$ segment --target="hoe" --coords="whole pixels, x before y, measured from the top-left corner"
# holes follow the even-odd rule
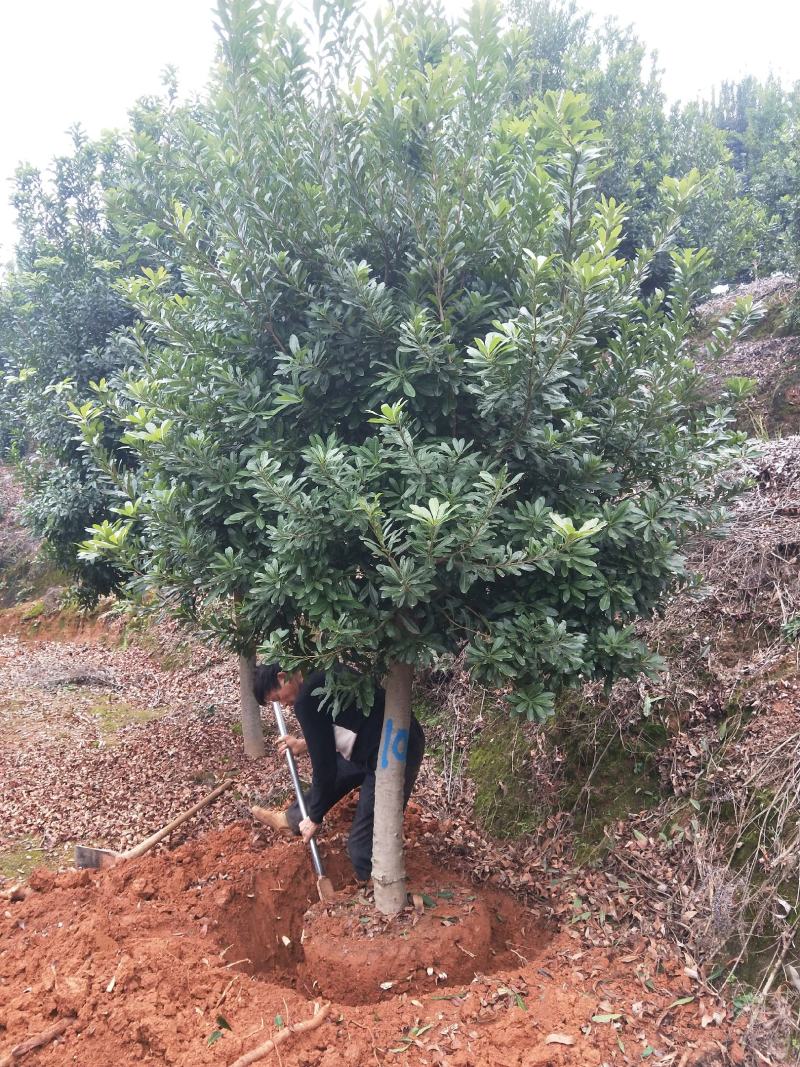
[[[125,852],[117,852],[107,849],[81,845],[75,845],[75,866],[79,868],[104,868],[113,866],[120,862],[142,856],[175,829],[213,801],[225,791],[233,785],[233,780],[227,779],[213,791],[152,835]]]

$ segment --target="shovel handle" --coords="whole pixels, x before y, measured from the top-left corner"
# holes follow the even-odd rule
[[[309,817],[293,753],[287,747],[286,752],[286,759],[291,775],[299,810],[303,820]],[[322,861],[316,841],[312,837],[309,842],[313,865],[318,878],[325,877]],[[279,736],[285,736],[288,732],[280,703],[273,700],[273,708],[277,725],[279,732]]]
[[[232,779],[228,779],[190,808],[177,816],[168,824],[135,846],[123,853],[120,858],[125,859],[131,859],[139,857],[148,851],[175,829],[194,815],[214,800],[234,784]]]

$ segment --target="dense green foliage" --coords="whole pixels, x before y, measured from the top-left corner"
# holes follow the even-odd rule
[[[685,343],[710,256],[676,247],[681,214],[700,182],[696,174],[660,182],[655,243],[627,260],[620,253],[626,209],[595,191],[605,160],[598,129],[580,96],[548,94],[533,107],[527,104],[518,34],[504,32],[498,11],[478,6],[460,31],[423,7],[398,13],[371,32],[353,15],[322,5],[318,64],[294,26],[255,0],[229,0],[221,5],[223,63],[205,113],[177,118],[166,155],[158,138],[140,137],[127,225],[162,263],[129,280],[127,294],[141,319],[138,363],[74,411],[88,447],[120,495],[117,521],[99,524],[84,551],[91,560],[111,558],[132,570],[137,592],[155,590],[180,615],[236,649],[260,643],[288,664],[358,663],[376,678],[395,660],[422,665],[466,647],[474,674],[493,687],[515,682],[509,701],[518,712],[544,718],[558,689],[586,677],[632,675],[656,665],[631,628],[684,574],[679,543],[716,516],[731,487],[722,473],[738,445],[725,412],[704,410]],[[139,460],[136,473],[120,470],[102,447],[109,422],[124,428],[123,444]],[[668,260],[672,290],[641,295],[658,257]],[[720,347],[750,314],[744,307],[713,339]]]
[[[719,94],[703,110],[708,119],[723,133],[738,180],[738,192],[760,210],[762,223],[758,236],[758,266],[762,272],[778,269],[793,269],[797,266],[796,251],[791,237],[800,199],[800,173],[798,155],[800,148],[800,82],[788,92],[772,77],[762,84],[750,76],[737,83],[723,83]]]
[[[187,292],[185,251],[174,243],[173,199],[193,206],[201,193],[213,200],[211,176],[198,152],[194,126],[221,134],[216,103],[183,117],[174,109],[175,85],[169,82],[167,106],[147,101],[134,110],[129,136],[91,144],[77,133],[73,153],[54,161],[51,181],[27,166],[19,169],[13,197],[18,216],[19,242],[16,268],[0,284],[0,430],[5,451],[24,454],[28,520],[58,564],[80,579],[87,598],[114,586],[118,576],[106,563],[78,561],[74,547],[88,525],[108,515],[108,487],[75,444],[74,431],[63,418],[68,402],[85,402],[90,382],[99,380],[140,359],[152,333],[127,334],[142,306],[138,297],[131,304],[116,286],[120,279],[151,263],[165,267],[169,292]],[[547,91],[585,93],[588,117],[597,121],[605,143],[604,159],[592,162],[597,193],[626,206],[617,254],[632,261],[638,248],[648,244],[663,219],[662,181],[666,175],[677,179],[695,169],[704,177],[684,209],[677,238],[682,245],[710,248],[709,280],[734,280],[775,269],[796,269],[800,195],[800,152],[798,148],[798,91],[750,79],[724,86],[710,103],[666,108],[657,67],[636,35],[612,21],[600,25],[570,0],[509,0],[509,25],[494,61],[505,77],[503,107],[527,120]],[[293,29],[286,38],[280,76],[292,80],[302,45]],[[421,46],[420,77],[426,60],[436,66],[449,32],[440,28]],[[645,290],[668,286],[672,268],[664,253],[650,265]],[[347,4],[337,13],[328,12],[320,47],[331,60],[331,28],[350,17]],[[240,171],[251,155],[247,142],[229,142],[229,171]],[[266,153],[247,182],[258,184],[273,165]],[[381,29],[372,27],[373,67],[379,61]],[[411,154],[419,114],[406,116]],[[103,444],[113,450],[119,430],[109,422]],[[117,463],[138,463],[137,453],[122,449]],[[308,182],[296,169],[280,179]],[[137,155],[135,167],[128,164],[128,147]],[[486,326],[486,318],[476,314],[473,325]]]
[[[800,193],[795,156],[800,116],[800,92],[796,86],[789,92],[772,79],[763,84],[752,78],[722,85],[719,96],[704,104],[675,105],[667,112],[657,66],[633,32],[609,20],[598,28],[573,0],[512,0],[510,9],[515,22],[526,35],[525,60],[531,92],[570,89],[588,94],[591,115],[599,121],[610,146],[611,164],[599,178],[599,191],[627,204],[626,251],[647,240],[652,232],[659,184],[664,175],[680,176],[695,167],[705,176],[705,184],[683,221],[682,240],[691,245],[712,248],[718,280],[732,281],[794,266],[794,254],[785,236]]]
[[[0,399],[3,438],[11,453],[24,459],[18,466],[26,486],[26,515],[33,532],[42,537],[57,565],[81,579],[83,594],[89,599],[114,587],[119,577],[108,563],[85,564],[77,561],[77,544],[88,525],[108,514],[105,488],[77,443],[74,429],[67,420],[69,402],[89,394],[89,383],[124,365],[126,354],[116,331],[134,322],[134,313],[114,283],[137,264],[105,216],[104,193],[120,180],[125,150],[116,137],[93,144],[75,130],[72,154],[54,160],[51,182],[30,166],[18,169],[13,196],[19,229],[16,269],[9,273],[0,289]]]

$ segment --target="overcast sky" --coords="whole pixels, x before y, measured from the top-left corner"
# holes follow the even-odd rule
[[[214,51],[213,3],[202,0],[25,0],[0,0],[0,185],[0,263],[9,259],[14,239],[13,216],[8,203],[9,180],[19,160],[45,167],[51,157],[68,148],[67,128],[79,121],[91,136],[105,128],[125,126],[127,108],[141,95],[160,91],[160,73],[168,63],[177,66],[181,86],[186,92],[202,90]],[[601,17],[614,14],[624,23],[633,23],[649,47],[658,51],[666,89],[671,98],[689,99],[708,94],[712,85],[750,72],[764,78],[771,70],[788,81],[800,80],[800,4],[795,0],[761,0],[756,5],[742,0],[585,0],[584,5]],[[460,0],[445,0],[453,13],[467,8]]]

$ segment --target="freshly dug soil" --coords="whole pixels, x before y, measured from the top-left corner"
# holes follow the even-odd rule
[[[306,913],[303,943],[304,958],[300,972],[307,987],[316,989],[325,997],[346,1004],[367,1004],[403,993],[435,992],[438,985],[466,984],[478,973],[497,968],[497,959],[492,959],[492,913],[488,904],[460,886],[454,890],[452,877],[449,886],[438,891],[426,880],[434,893],[417,894],[417,907],[389,920],[377,916],[371,902],[363,897],[347,897],[333,907],[317,903]],[[412,883],[421,881],[421,873],[417,867]]]
[[[123,1067],[136,1064],[228,1065],[287,1026],[312,1017],[315,1002],[334,1001],[328,1019],[311,1033],[293,1034],[263,1062],[292,1067],[359,1067],[372,1063],[514,1067],[621,1062],[620,1041],[630,1062],[672,1053],[685,1065],[742,1062],[735,1025],[701,1028],[702,1002],[684,997],[691,987],[678,961],[658,960],[644,944],[623,957],[583,950],[570,933],[549,931],[540,918],[506,893],[471,886],[468,873],[435,866],[412,819],[407,853],[410,887],[423,901],[391,921],[378,920],[353,881],[345,855],[328,840],[328,868],[338,892],[335,904],[323,908],[316,898],[315,881],[305,848],[295,840],[268,843],[245,822],[106,871],[34,872],[27,900],[0,903],[0,1061],[14,1046],[66,1020],[65,1032],[19,1062],[44,1066]]]

